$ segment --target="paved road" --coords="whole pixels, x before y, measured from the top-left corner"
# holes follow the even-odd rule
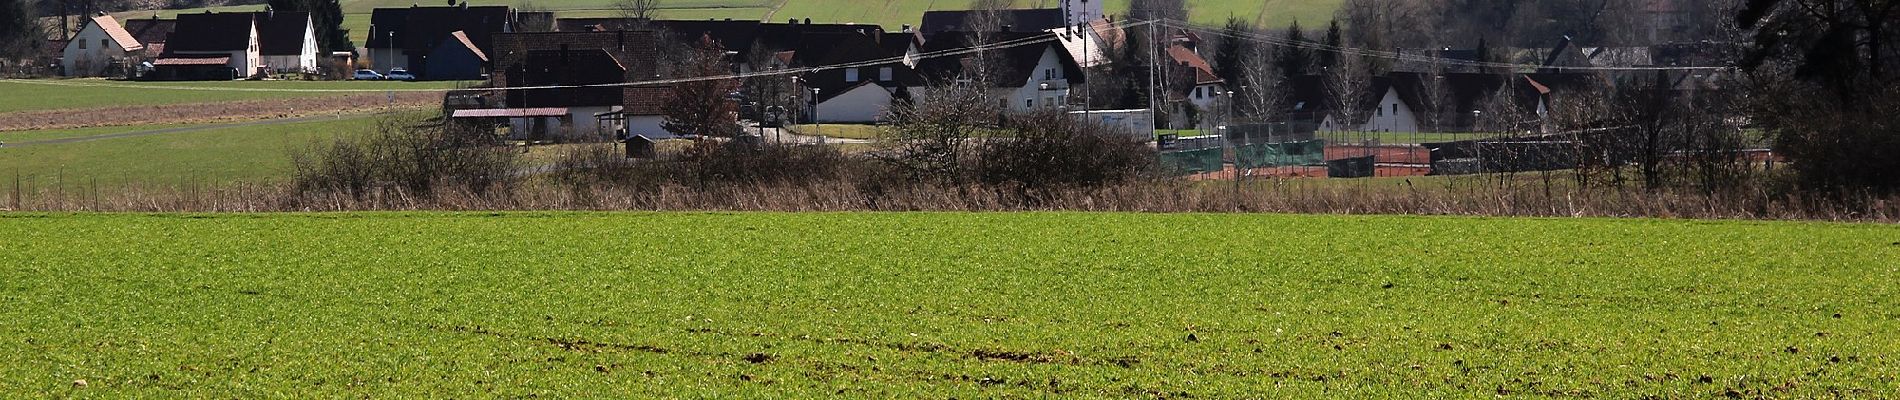
[[[338,118],[334,115],[311,116],[226,123],[146,130],[110,134],[19,142],[5,142],[1,147],[13,147],[70,143],[98,140],[145,136],[189,132],[214,129],[285,124],[320,120],[328,118]]]

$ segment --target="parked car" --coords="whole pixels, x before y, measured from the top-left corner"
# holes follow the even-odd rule
[[[359,69],[354,72],[353,79],[358,80],[383,80],[385,77],[373,70],[367,69]]]
[[[403,68],[393,68],[385,75],[385,79],[391,80],[412,81],[417,78]]]

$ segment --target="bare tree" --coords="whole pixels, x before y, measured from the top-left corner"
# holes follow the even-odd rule
[[[661,6],[661,0],[616,0],[612,5],[620,17],[633,20],[635,24],[642,24],[655,18]]]
[[[1371,76],[1364,68],[1364,64],[1359,57],[1342,57],[1336,66],[1323,71],[1324,89],[1330,102],[1330,106],[1336,125],[1355,131],[1361,130],[1371,111],[1365,108],[1372,96],[1382,96],[1383,93],[1369,93]]]

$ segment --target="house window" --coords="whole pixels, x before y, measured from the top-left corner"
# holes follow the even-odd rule
[[[87,42],[82,40],[83,41],[78,41],[78,49],[83,50],[87,49]]]
[[[1045,70],[1045,80],[1052,80],[1056,79],[1055,76],[1055,69],[1051,68]]]
[[[109,46],[110,42],[106,39],[102,39],[100,40],[101,44],[100,48],[103,49],[107,49],[111,48]]]
[[[859,74],[859,70],[856,68],[850,68],[845,70],[845,78],[846,82],[856,82],[860,80]]]
[[[1392,112],[1395,116],[1399,114],[1399,108],[1398,110],[1399,104],[1397,103],[1393,103],[1392,106]]]
[[[887,82],[893,80],[893,68],[889,67],[882,67],[879,71],[879,80]]]
[[[1026,99],[1025,102],[1025,108],[1034,108],[1034,100],[1032,99]]]
[[[1376,116],[1384,116],[1383,108],[1378,108],[1380,109],[1375,109],[1376,113]]]

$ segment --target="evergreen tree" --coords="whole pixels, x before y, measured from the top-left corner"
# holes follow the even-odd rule
[[[1308,43],[1298,21],[1294,19],[1287,30],[1286,39],[1294,45],[1283,46],[1279,60],[1279,66],[1284,75],[1288,80],[1309,74],[1309,68],[1312,64],[1312,50],[1302,46]]]
[[[1330,49],[1336,49],[1343,48],[1344,44],[1344,37],[1340,21],[1336,18],[1331,21],[1324,40],[1324,44]],[[1343,57],[1341,53],[1335,50],[1323,50],[1317,53],[1317,63],[1320,68],[1331,68],[1338,65],[1339,57]]]
[[[320,51],[353,51],[355,47],[348,37],[349,30],[340,28],[344,17],[339,0],[269,0],[269,6],[275,10],[310,13]]]
[[[1247,42],[1246,36],[1251,32],[1251,27],[1245,22],[1237,18],[1230,18],[1227,22],[1221,41],[1217,47],[1212,61],[1215,74],[1225,81],[1231,83],[1239,81],[1243,66],[1241,65]]]

